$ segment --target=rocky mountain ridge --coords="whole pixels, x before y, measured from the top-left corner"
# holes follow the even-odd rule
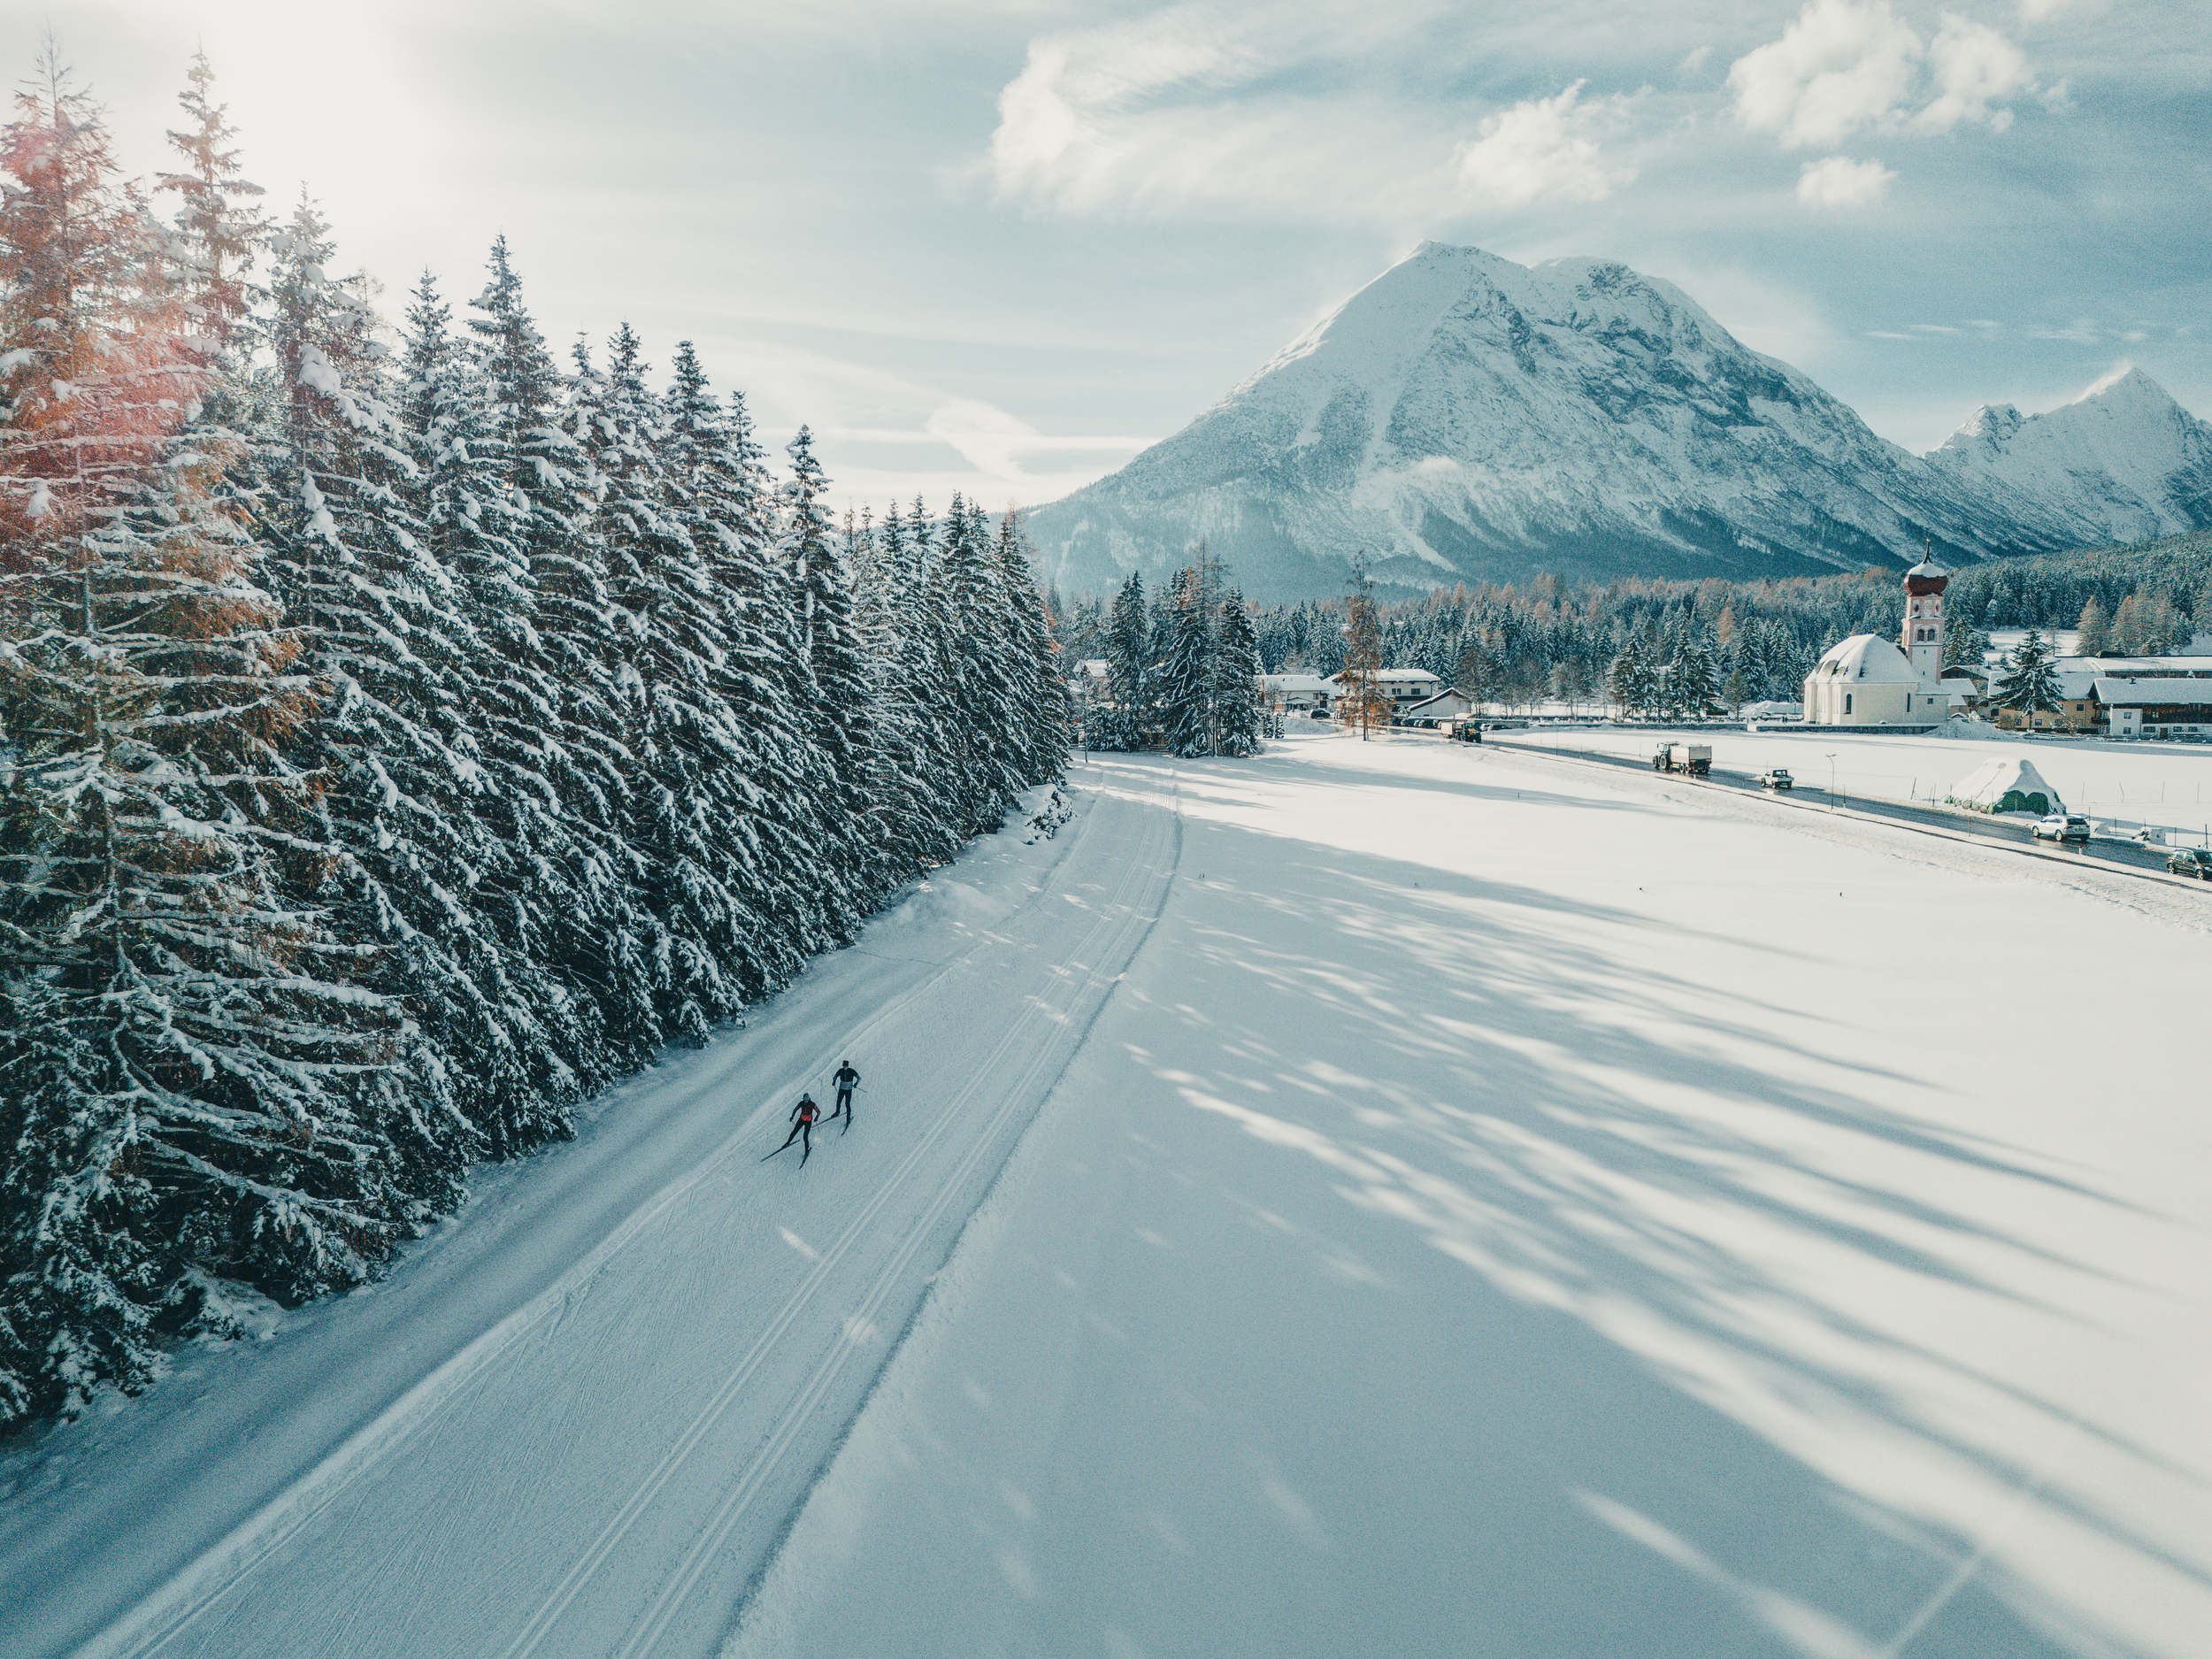
[[[1930,457],[1916,457],[1873,434],[1853,411],[1790,365],[1745,347],[1676,286],[1609,261],[1572,257],[1527,268],[1478,250],[1429,242],[1360,291],[1181,431],[1140,454],[1118,472],[1030,515],[1045,575],[1066,592],[1109,590],[1136,568],[1150,580],[1182,563],[1201,536],[1232,565],[1249,597],[1270,601],[1338,593],[1351,559],[1363,552],[1379,584],[1417,591],[1462,580],[1519,580],[1534,574],[1759,577],[1909,561],[1927,548],[1954,562],[2130,539],[2212,523],[2212,431],[2135,370],[2044,416],[1987,408]]]

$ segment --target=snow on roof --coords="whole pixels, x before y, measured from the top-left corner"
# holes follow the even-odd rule
[[[1993,757],[1951,788],[1952,797],[1985,807],[1998,807],[2008,795],[2030,795],[2041,793],[2055,810],[2065,810],[2057,791],[2046,781],[2031,760],[2015,756]]]
[[[1263,689],[1271,692],[1310,692],[1325,693],[1333,689],[1332,680],[1315,675],[1303,673],[1279,673],[1260,675]]]
[[[1870,683],[1920,684],[1920,676],[1896,641],[1886,636],[1869,634],[1850,636],[1828,649],[1813,672],[1817,678],[1833,677]]]
[[[1471,701],[1466,694],[1455,687],[1448,687],[1437,695],[1413,704],[1403,712],[1414,715],[1433,704],[1456,700],[1471,707]]]
[[[1376,683],[1423,683],[1441,684],[1440,677],[1422,669],[1398,668],[1375,671],[1371,677]],[[1333,681],[1342,683],[1354,677],[1354,671],[1346,670],[1331,678]]]
[[[2184,678],[2146,678],[2131,680],[2101,677],[2093,677],[2094,694],[2100,702],[2133,706],[2172,703],[2212,704],[2212,679]]]
[[[2059,672],[2079,672],[2110,677],[2173,676],[2212,676],[2212,657],[2200,655],[2151,655],[2130,657],[2111,657],[2066,655],[2054,657],[2051,665]]]

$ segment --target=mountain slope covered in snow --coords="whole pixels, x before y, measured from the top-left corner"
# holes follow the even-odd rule
[[[2075,401],[2042,414],[2023,417],[2012,404],[1986,405],[1926,458],[1980,495],[2000,501],[2019,520],[2037,522],[2082,542],[2130,541],[2187,532],[2212,522],[2212,426],[2181,407],[2149,376],[2131,366],[2093,386]]]
[[[1249,596],[1270,601],[1337,591],[1350,559],[1363,553],[1380,582],[1417,589],[1463,579],[1520,580],[1532,573],[1747,576],[1812,572],[1916,557],[1927,546],[1953,561],[2111,540],[2105,525],[2203,518],[2203,491],[2160,486],[2158,466],[2201,465],[2204,430],[2140,374],[2101,392],[2059,427],[2057,446],[2084,463],[2062,486],[2041,481],[2047,441],[1932,460],[1877,437],[1850,409],[1788,365],[1746,348],[1678,288],[1613,262],[1572,257],[1527,268],[1475,249],[1429,243],[1369,284],[1179,433],[1139,455],[1119,472],[1033,514],[1029,526],[1048,577],[1066,591],[1110,588],[1134,568],[1155,576],[1181,563],[1201,536],[1233,565]]]

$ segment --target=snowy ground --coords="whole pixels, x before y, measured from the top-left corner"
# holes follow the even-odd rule
[[[705,1655],[718,1647],[745,1591],[979,1199],[1157,913],[1179,827],[1171,810],[1096,791],[1056,840],[1025,844],[1014,831],[977,849],[735,1033],[615,1091],[576,1143],[489,1174],[472,1206],[373,1290],[281,1318],[265,1345],[192,1349],[161,1388],[0,1459],[0,1653],[279,1655]],[[787,1105],[849,1055],[864,1075],[850,1135],[828,1130],[803,1170],[796,1149],[760,1163],[782,1138]]]
[[[1802,782],[1825,789],[1831,778],[1831,752],[1836,787],[1853,795],[1897,800],[1939,801],[1994,756],[2019,756],[2030,760],[2064,799],[2069,810],[2108,819],[2161,826],[2185,835],[2190,845],[2212,843],[2212,745],[2090,740],[2001,738],[1969,740],[1934,736],[1824,733],[1817,732],[1671,731],[1660,727],[1608,726],[1548,733],[1538,728],[1508,735],[1508,741],[1569,752],[1578,750],[1647,758],[1659,743],[1675,738],[1711,746],[1715,768],[1749,772],[1786,766]]]
[[[0,1459],[0,1652],[186,1655],[1317,1655],[1490,1653],[1525,1659],[2033,1659],[2061,1653],[2200,1659],[2212,1618],[2212,1472],[2200,999],[2212,950],[2208,895],[1669,782],[1409,736],[1374,742],[1316,733],[1245,764],[1110,757],[1078,772],[1082,810],[1056,842],[995,841],[731,1038],[631,1085],[572,1145],[494,1176],[472,1209],[373,1293],[287,1317],[261,1348],[200,1350],[155,1394]],[[853,1136],[763,1167],[785,1103],[850,1048],[868,1079]]]
[[[747,1655],[2199,1655],[2212,1624],[2212,1427],[2203,1412],[2208,1321],[2200,995],[2212,948],[2186,891],[2164,926],[2024,861],[1832,823],[1809,835],[1762,803],[1407,739],[1371,745],[1337,737],[1251,764],[1181,767],[1182,872],[1162,923],[1044,1111],[783,1549],[732,1651]]]

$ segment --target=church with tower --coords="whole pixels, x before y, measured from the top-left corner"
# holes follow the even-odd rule
[[[1963,699],[1972,687],[1964,679],[1944,679],[1944,595],[1949,574],[1929,557],[1905,572],[1905,616],[1897,639],[1877,634],[1854,634],[1828,649],[1804,684],[1804,717],[1808,723],[1833,726],[1932,726],[1949,717],[1955,699]]]

